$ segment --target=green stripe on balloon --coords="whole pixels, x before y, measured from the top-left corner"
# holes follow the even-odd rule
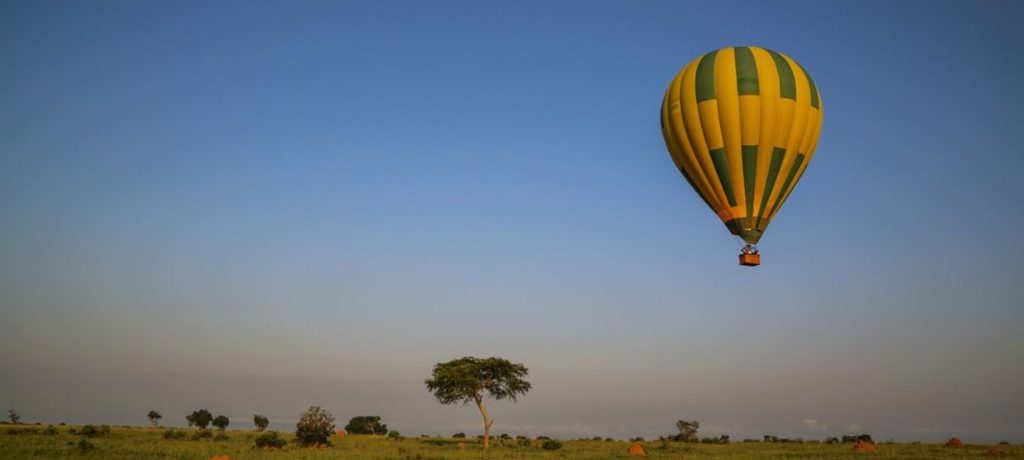
[[[737,47],[735,50],[735,55],[738,95],[759,95],[759,83],[755,59],[750,49],[746,47]]]
[[[772,57],[776,65],[780,83],[780,97],[795,100],[796,94],[795,80],[792,69],[786,59],[776,52],[771,50],[766,50]]]
[[[724,149],[716,149],[709,152],[711,157],[721,185],[725,192],[730,206],[736,206],[736,199],[735,194],[729,173],[728,161],[726,157]]]
[[[696,71],[696,99],[698,103],[707,100],[715,99],[714,69],[716,57],[718,50],[706,54],[701,58]]]

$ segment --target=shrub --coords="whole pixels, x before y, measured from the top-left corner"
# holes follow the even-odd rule
[[[329,439],[335,432],[334,418],[328,411],[324,410],[318,406],[311,406],[307,411],[302,414],[297,426],[295,442],[302,446],[311,446],[330,445]]]
[[[387,434],[388,430],[386,425],[380,422],[381,418],[380,416],[358,416],[352,418],[344,428],[345,431],[351,434],[355,434],[382,435]]]
[[[541,441],[551,440],[553,438],[551,438],[547,436],[540,436],[536,437],[536,440]]]
[[[825,441],[826,444],[836,444],[840,443],[840,440],[836,437],[827,437]]]
[[[506,433],[501,433],[498,438],[504,440],[509,440],[512,438]]]
[[[863,441],[869,443],[874,444],[872,437],[868,434],[862,434],[860,435],[845,435],[841,438],[843,443],[855,443],[859,441]]]
[[[212,431],[208,429],[201,429],[198,431],[193,433],[190,437],[191,440],[212,439]]]
[[[47,435],[59,435],[59,432],[57,428],[53,425],[48,425],[47,428],[42,431],[42,434]]]
[[[562,443],[556,440],[552,439],[548,439],[543,442],[541,447],[545,450],[551,451],[560,449],[562,447]]]
[[[460,432],[452,435],[452,438],[464,438],[466,437],[465,433]]]
[[[527,447],[531,445],[531,439],[528,437],[523,436],[521,437],[517,437],[517,441],[520,446]]]
[[[96,437],[102,435],[103,433],[100,428],[99,428],[94,425],[89,424],[81,427],[81,429],[76,434],[88,437]]]
[[[388,438],[395,439],[400,439],[401,437],[400,433],[397,431],[391,430],[387,435]]]
[[[186,431],[181,430],[169,429],[164,431],[162,435],[164,440],[178,440],[185,439],[187,435]]]
[[[260,448],[281,448],[285,446],[286,442],[284,439],[280,438],[278,433],[272,431],[259,435],[255,440],[255,445]]]
[[[213,436],[212,440],[216,442],[226,441],[230,440],[230,438],[227,434],[222,432],[218,432],[217,434]]]
[[[81,439],[77,444],[77,446],[82,453],[86,452],[95,448],[95,445],[87,440],[88,439]]]
[[[108,425],[100,425],[99,430],[101,435],[109,435],[111,431],[111,427]]]
[[[630,442],[643,442],[646,440],[642,437],[636,437],[630,439]]]

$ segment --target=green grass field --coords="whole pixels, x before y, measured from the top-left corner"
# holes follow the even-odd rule
[[[71,426],[58,426],[56,434],[42,434],[47,426],[25,425],[5,425],[0,428],[0,459],[92,458],[97,459],[209,459],[216,456],[230,456],[232,460],[255,459],[518,459],[548,458],[587,459],[630,458],[628,454],[629,441],[564,441],[561,450],[544,451],[536,441],[529,447],[519,446],[513,441],[495,440],[490,451],[484,452],[477,440],[466,440],[465,448],[460,448],[458,439],[410,437],[398,440],[377,436],[350,435],[342,439],[335,438],[330,448],[300,448],[290,444],[279,450],[257,449],[254,444],[256,433],[249,431],[227,431],[228,440],[167,440],[163,438],[164,428],[113,428],[109,434],[90,438],[70,434]],[[737,443],[718,445],[650,441],[642,443],[647,452],[646,458],[719,458],[730,459],[753,458],[898,458],[913,459],[978,458],[986,457],[986,450],[994,447],[1006,453],[1005,458],[1024,458],[1024,445],[968,445],[960,449],[947,448],[940,444],[878,444],[876,454],[858,453],[851,450],[851,444],[826,445],[821,443],[788,444],[754,443]],[[84,450],[78,446],[85,439],[95,447]],[[282,434],[287,439],[291,440],[291,434]]]

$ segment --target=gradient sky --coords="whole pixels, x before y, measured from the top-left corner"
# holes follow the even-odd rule
[[[265,413],[278,429],[289,429],[308,405],[323,405],[343,422],[356,415],[377,414],[402,434],[481,432],[476,408],[438,405],[423,385],[434,363],[466,355],[506,357],[527,364],[535,389],[517,403],[491,402],[495,433],[630,437],[670,434],[677,419],[698,419],[705,435],[818,437],[867,432],[878,438],[1024,442],[1024,310],[1021,306],[1024,144],[1024,3],[1011,1],[964,2],[138,2],[4,1],[0,10],[0,406],[18,408],[28,422],[142,424],[152,408],[177,425],[196,407],[231,416],[233,428],[250,428],[252,413]],[[657,117],[665,86],[688,61],[713,48],[749,44],[781,50],[803,64],[820,88],[824,107],[823,133],[811,168],[761,242],[764,265],[753,270],[736,266],[739,244],[685,183],[665,151]]]

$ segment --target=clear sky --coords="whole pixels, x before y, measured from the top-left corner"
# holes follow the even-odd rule
[[[151,408],[176,425],[196,407],[231,416],[233,427],[250,427],[253,413],[264,413],[285,430],[308,405],[322,405],[341,419],[374,413],[405,434],[481,431],[475,408],[438,405],[422,384],[434,363],[466,355],[506,357],[527,364],[535,389],[517,403],[491,403],[496,433],[626,437],[670,434],[677,419],[699,419],[703,435],[820,437],[868,431],[878,439],[1024,441],[1024,310],[1021,297],[1024,171],[1024,3],[1011,1],[973,2],[96,2],[4,1],[0,11],[0,406],[18,408],[26,421],[142,424]],[[814,162],[761,243],[764,265],[755,269],[737,267],[738,244],[674,169],[661,137],[658,116],[665,86],[688,61],[711,49],[749,43],[792,55],[815,78],[824,104],[824,125]]]

